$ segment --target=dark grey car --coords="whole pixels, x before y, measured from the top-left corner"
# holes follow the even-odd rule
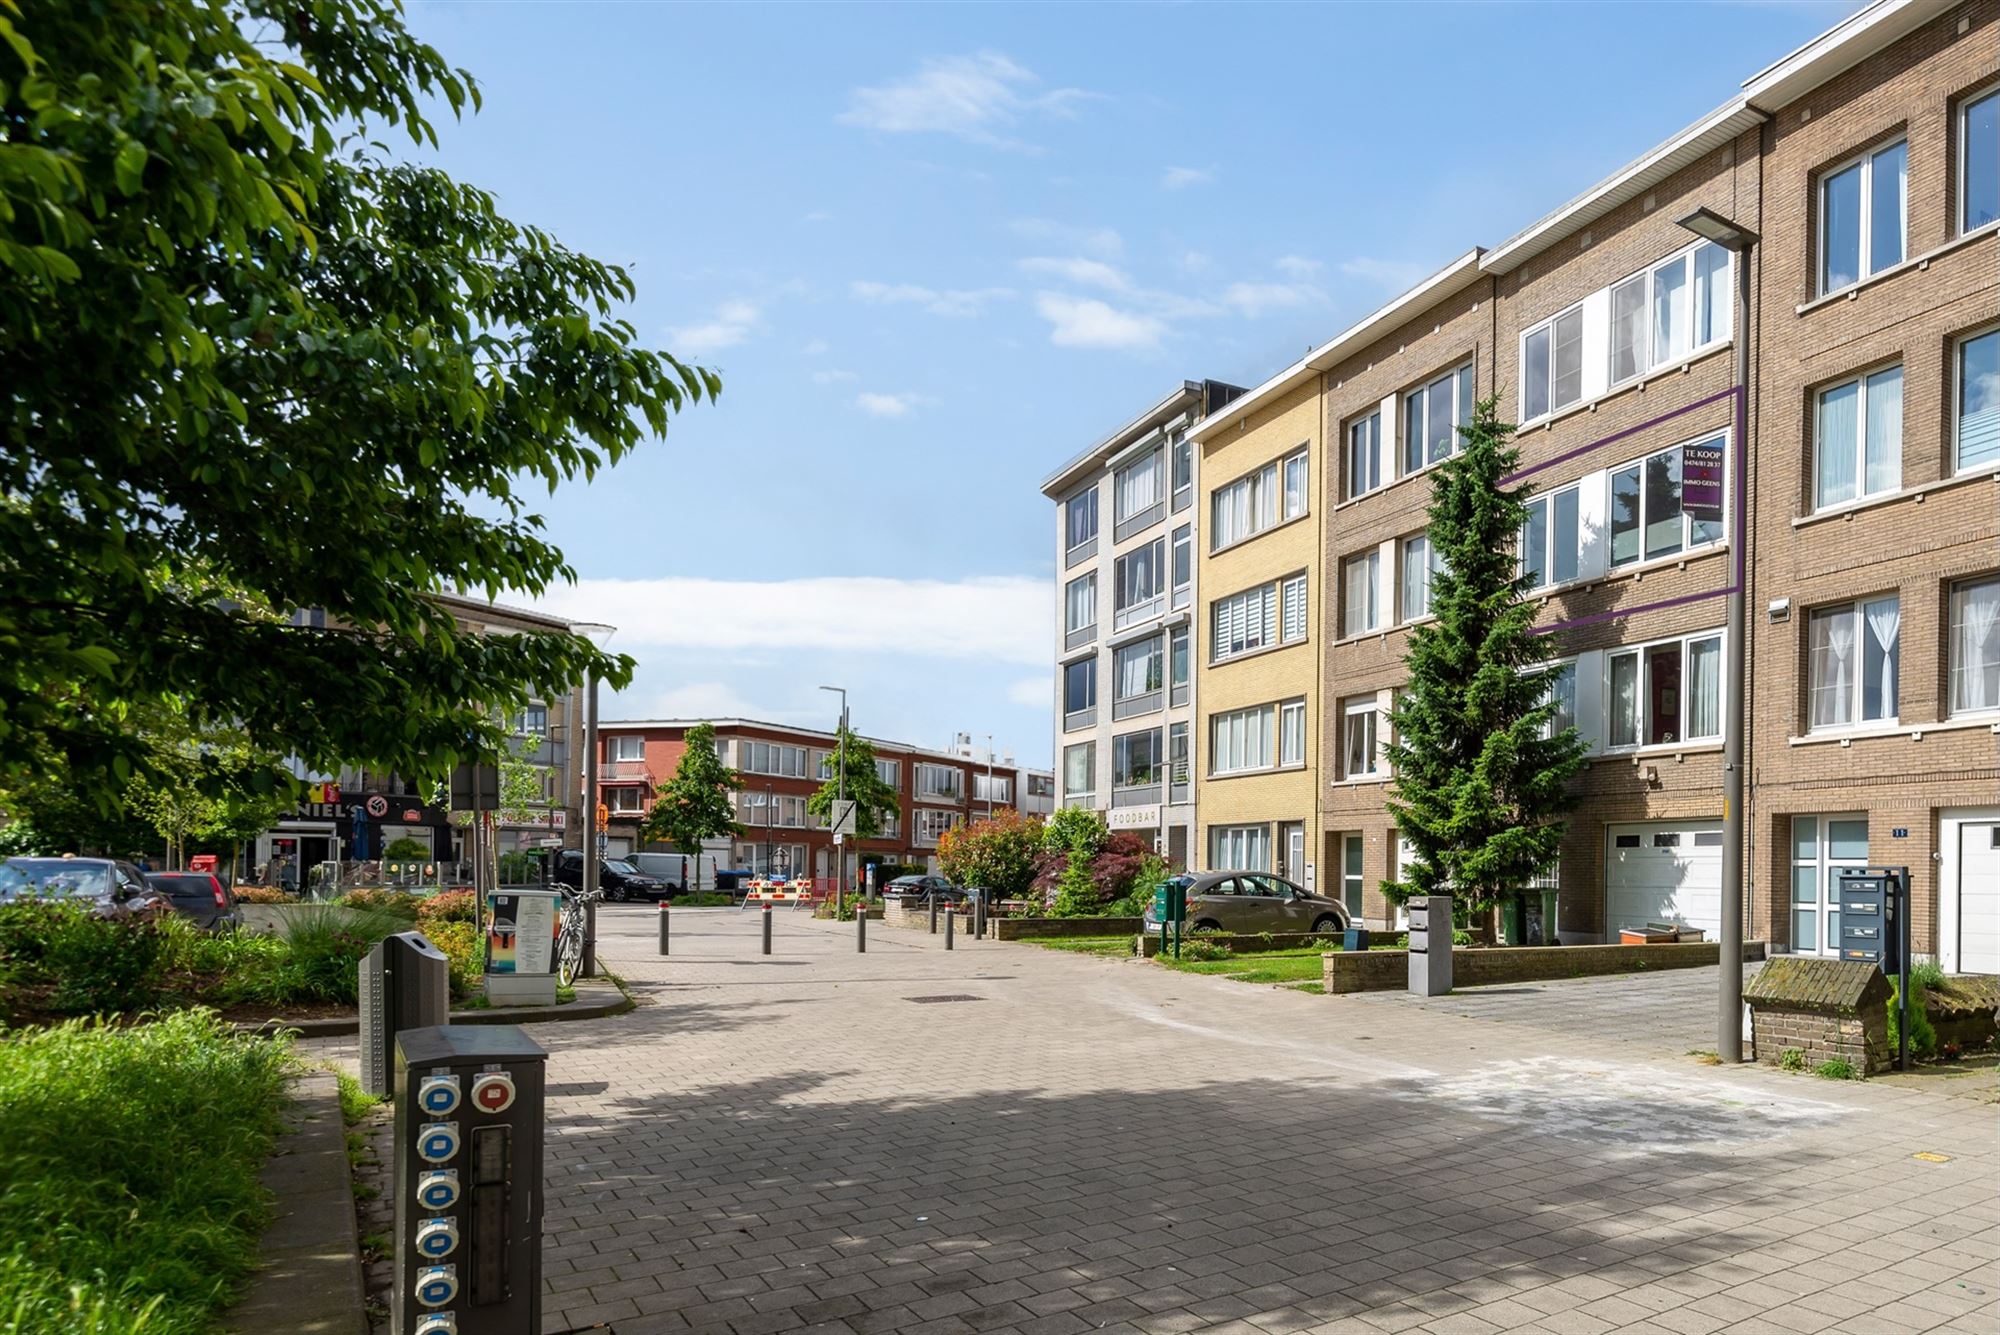
[[[881,891],[884,900],[896,900],[928,905],[934,898],[939,904],[957,904],[966,898],[965,891],[954,885],[944,876],[914,874],[895,877]]]
[[[1339,902],[1307,891],[1271,873],[1251,871],[1224,871],[1172,878],[1188,887],[1188,928],[1240,933],[1270,933],[1342,932],[1349,926],[1349,911]],[[1149,901],[1143,927],[1148,933],[1161,930]]]
[[[147,873],[146,880],[154,889],[168,896],[176,913],[190,919],[203,929],[213,932],[233,930],[240,924],[234,893],[212,873],[179,871]]]
[[[148,885],[144,874],[135,865],[119,860],[94,858],[17,856],[0,863],[0,903],[31,899],[83,904],[99,916],[110,917],[167,910],[168,898]]]

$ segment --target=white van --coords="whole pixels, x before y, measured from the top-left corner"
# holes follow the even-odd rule
[[[666,883],[673,893],[713,891],[716,887],[717,862],[712,855],[687,856],[677,853],[634,853],[626,858],[642,872]]]

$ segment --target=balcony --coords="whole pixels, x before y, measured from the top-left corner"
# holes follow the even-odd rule
[[[1067,549],[1065,556],[1065,569],[1072,568],[1081,562],[1095,556],[1097,552],[1097,538],[1094,533],[1090,538]]]
[[[1165,608],[1165,600],[1162,595],[1156,594],[1149,598],[1126,607],[1119,608],[1114,611],[1113,626],[1114,631],[1123,630],[1161,616]]]
[[[1096,709],[1094,705],[1083,709],[1066,712],[1064,716],[1064,732],[1074,731],[1094,726],[1096,719]]]
[[[651,782],[653,776],[644,760],[613,760],[600,764],[598,776],[600,782]]]
[[[1114,542],[1120,543],[1162,521],[1167,513],[1166,501],[1157,501],[1117,522],[1114,527]]]
[[[1097,638],[1097,627],[1094,620],[1090,625],[1065,632],[1065,652],[1091,643]]]
[[[1162,707],[1162,692],[1157,688],[1151,691],[1114,701],[1113,716],[1114,721],[1122,720],[1159,711]]]
[[[1161,796],[1161,784],[1155,783],[1117,788],[1113,792],[1112,807],[1117,808],[1151,805],[1159,803]]]

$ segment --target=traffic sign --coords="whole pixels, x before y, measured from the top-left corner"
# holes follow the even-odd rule
[[[858,800],[837,800],[831,804],[831,829],[837,843],[845,836],[854,836],[857,832]]]
[[[605,829],[608,825],[609,809],[605,803],[599,802],[596,807],[596,820],[598,829]]]
[[[545,836],[536,840],[536,845],[541,848],[558,849],[562,847],[564,841],[561,836]]]

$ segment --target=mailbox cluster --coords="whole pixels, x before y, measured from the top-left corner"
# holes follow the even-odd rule
[[[540,1243],[543,1106],[545,1051],[512,1026],[436,1026],[402,1033],[396,1039],[396,1225],[394,1335],[536,1335],[540,1322]]]

